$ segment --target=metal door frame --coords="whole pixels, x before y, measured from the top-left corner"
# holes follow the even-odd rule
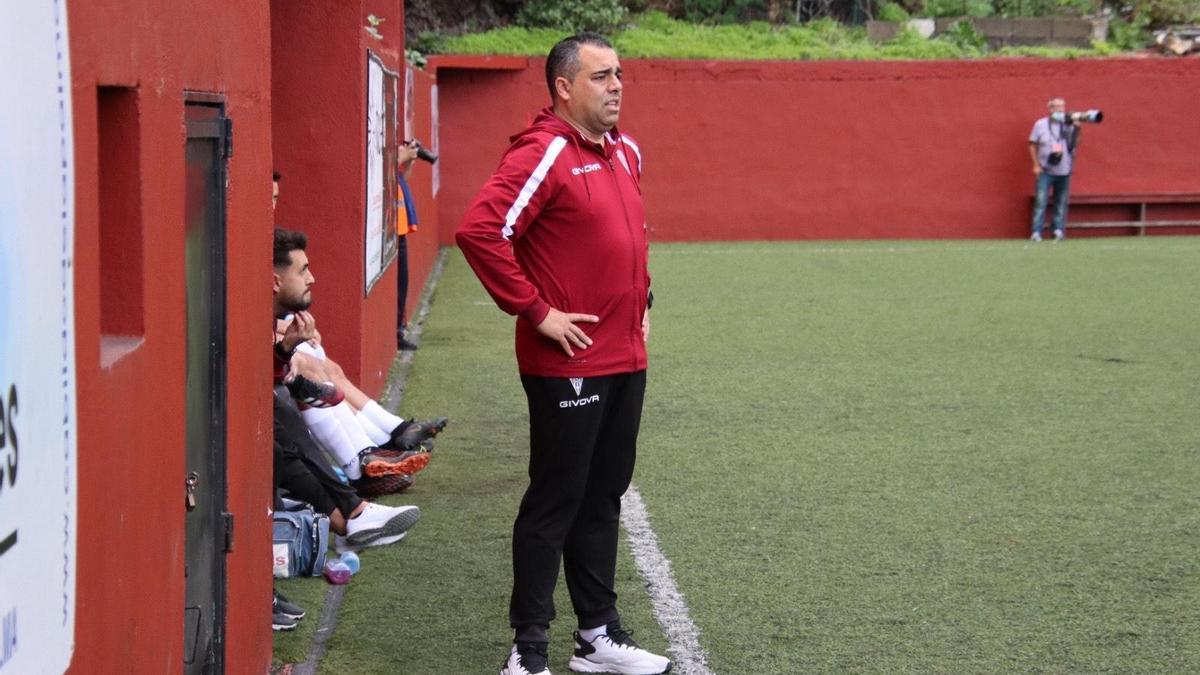
[[[206,92],[184,91],[185,154],[188,139],[216,139],[215,177],[219,188],[216,203],[208,204],[214,214],[212,244],[207,256],[212,273],[212,302],[220,311],[215,311],[210,330],[210,339],[216,346],[209,373],[212,392],[210,399],[210,440],[212,444],[212,475],[218,477],[220,485],[212,487],[214,493],[203,501],[218,531],[224,531],[223,541],[212,542],[216,552],[211,572],[213,581],[212,654],[211,669],[206,668],[204,672],[223,673],[225,666],[225,630],[227,599],[227,575],[226,554],[231,550],[232,534],[232,518],[226,511],[228,498],[227,389],[228,346],[227,335],[227,203],[228,161],[232,153],[232,126],[226,114],[225,96]],[[194,106],[217,109],[215,120],[189,120],[187,110]],[[193,659],[202,656],[193,650]]]

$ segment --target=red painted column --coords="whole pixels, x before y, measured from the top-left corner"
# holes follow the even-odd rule
[[[236,523],[234,551],[227,556],[226,672],[265,672],[271,663],[269,506],[271,483],[270,359],[267,332],[270,296],[266,284],[270,251],[270,76],[267,5],[216,0],[181,3],[97,0],[68,4],[76,169],[75,313],[78,392],[78,520],[75,649],[71,672],[181,672],[184,658],[184,472],[185,422],[184,91],[222,93],[234,125],[235,154],[228,162],[227,215],[227,503]],[[98,103],[99,87],[122,87],[136,104],[137,115],[123,120],[120,137],[138,136],[138,150],[119,162],[133,162],[141,184],[132,186],[140,203],[141,232],[135,237],[119,227],[102,246],[101,140],[113,131],[100,125]],[[104,297],[114,282],[101,273],[104,256],[123,251],[141,259],[140,279],[120,279],[121,292],[141,293],[141,340],[120,353],[102,338]],[[121,323],[122,330],[140,330],[134,321]]]

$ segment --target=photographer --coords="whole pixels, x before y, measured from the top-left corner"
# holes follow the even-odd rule
[[[1079,128],[1067,113],[1064,98],[1053,98],[1047,103],[1049,115],[1036,121],[1029,137],[1029,151],[1036,180],[1036,194],[1033,208],[1031,241],[1042,242],[1043,218],[1046,210],[1050,188],[1054,187],[1052,227],[1054,239],[1059,241],[1064,239],[1071,174],[1073,169],[1075,150],[1079,135]]]
[[[397,179],[398,191],[396,197],[399,202],[397,212],[397,232],[398,240],[397,263],[398,267],[397,330],[397,347],[401,350],[414,350],[418,347],[405,337],[407,323],[406,309],[409,275],[408,266],[407,235],[417,230],[418,220],[416,208],[406,179],[411,173],[414,161],[423,149],[417,141],[411,140],[401,144],[399,150]]]

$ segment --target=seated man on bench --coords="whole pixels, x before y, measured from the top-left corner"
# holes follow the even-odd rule
[[[308,381],[322,383],[327,389],[330,384],[343,398],[338,402],[325,400],[312,388],[307,397],[302,393],[301,413],[310,431],[321,446],[341,463],[344,471],[353,479],[353,460],[357,457],[363,475],[374,477],[399,473],[413,474],[424,468],[429,459],[435,436],[443,430],[448,421],[445,417],[427,421],[406,420],[389,412],[349,381],[340,365],[327,355],[321,343],[320,333],[313,326],[313,337],[298,344],[289,364]],[[287,317],[276,321],[276,339],[282,341],[295,318]],[[312,320],[311,314],[305,312],[302,321]],[[393,450],[398,452],[378,452],[372,449]]]
[[[285,316],[291,317],[276,333],[275,350],[277,382],[285,382],[299,404],[304,421],[313,436],[337,462],[351,482],[391,475],[410,475],[427,466],[432,439],[445,427],[446,418],[425,422],[406,421],[389,413],[346,379],[341,367],[324,356],[312,316],[306,311],[312,300],[311,287],[316,281],[309,269],[306,252],[307,238],[301,233],[276,228],[274,242],[274,312],[277,320]]]

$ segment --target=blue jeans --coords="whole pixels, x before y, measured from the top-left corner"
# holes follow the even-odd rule
[[[1032,217],[1032,233],[1040,236],[1043,226],[1043,220],[1048,201],[1048,195],[1052,185],[1054,189],[1052,225],[1053,230],[1065,230],[1065,224],[1071,175],[1058,176],[1050,175],[1044,171],[1037,176],[1036,187],[1036,193]]]

